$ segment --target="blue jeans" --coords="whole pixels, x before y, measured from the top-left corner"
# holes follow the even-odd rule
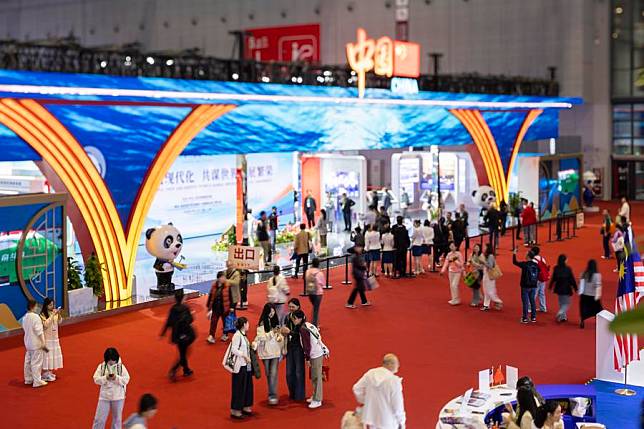
[[[522,319],[527,320],[528,318],[528,307],[531,311],[531,315],[532,319],[536,319],[536,308],[535,297],[537,289],[535,288],[521,288],[522,310]]]
[[[319,326],[319,311],[323,295],[308,295],[311,303],[313,307],[313,315],[311,323],[317,327]]]
[[[271,359],[263,359],[263,363],[265,368],[265,373],[268,385],[268,395],[269,399],[278,398],[278,394],[277,390],[278,384],[278,370],[279,358],[275,358]]]
[[[286,376],[289,393],[289,398],[297,401],[305,399],[305,361],[303,349],[300,347],[294,346],[296,347],[289,347],[286,357]]]
[[[545,293],[546,287],[546,282],[542,282],[540,280],[537,284],[537,288],[536,297],[538,298],[539,304],[539,308],[538,306],[539,311],[545,312],[547,311],[546,302],[546,297]]]

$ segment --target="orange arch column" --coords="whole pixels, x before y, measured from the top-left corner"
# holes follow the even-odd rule
[[[489,184],[503,200],[507,201],[509,197],[509,183],[512,170],[522,142],[529,128],[537,117],[542,113],[542,110],[536,109],[528,111],[514,141],[513,147],[509,162],[507,171],[504,170],[503,165],[498,149],[496,141],[480,111],[467,109],[454,109],[449,111],[462,123],[472,138],[474,144],[480,155]],[[481,184],[479,166],[475,164],[477,168],[477,175]]]

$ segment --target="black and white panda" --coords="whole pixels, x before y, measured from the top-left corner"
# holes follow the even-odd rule
[[[484,219],[486,214],[488,210],[492,205],[496,203],[497,199],[496,193],[494,189],[487,185],[483,185],[472,191],[472,199],[475,204],[481,208],[479,214],[479,226],[483,228],[486,227]]]
[[[153,265],[157,279],[157,290],[151,289],[152,293],[164,295],[174,293],[175,285],[171,282],[175,267],[183,269],[185,266],[174,261],[182,250],[183,244],[183,239],[178,229],[170,223],[146,230],[146,249],[148,253],[156,258],[154,265]]]

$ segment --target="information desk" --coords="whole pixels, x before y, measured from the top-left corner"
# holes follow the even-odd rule
[[[492,388],[489,392],[474,391],[467,404],[461,411],[463,396],[455,398],[449,402],[441,409],[436,427],[438,429],[460,429],[465,428],[472,429],[487,428],[490,422],[501,422],[506,403],[516,404],[516,390],[505,386]],[[545,399],[560,401],[562,408],[562,417],[565,429],[577,429],[577,422],[596,422],[596,395],[594,387],[587,385],[540,385],[535,388]],[[582,417],[573,416],[573,410]],[[589,401],[580,400],[576,398],[583,398]]]

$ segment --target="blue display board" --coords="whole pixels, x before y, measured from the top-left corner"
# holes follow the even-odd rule
[[[44,202],[42,203],[0,206],[0,306],[0,331],[15,328],[15,323],[25,314],[27,299],[34,299],[41,304],[45,297],[51,298],[57,306],[63,307],[65,303],[63,236],[63,206]],[[24,287],[20,284],[18,267],[20,263]],[[20,245],[23,250],[19,252]]]

